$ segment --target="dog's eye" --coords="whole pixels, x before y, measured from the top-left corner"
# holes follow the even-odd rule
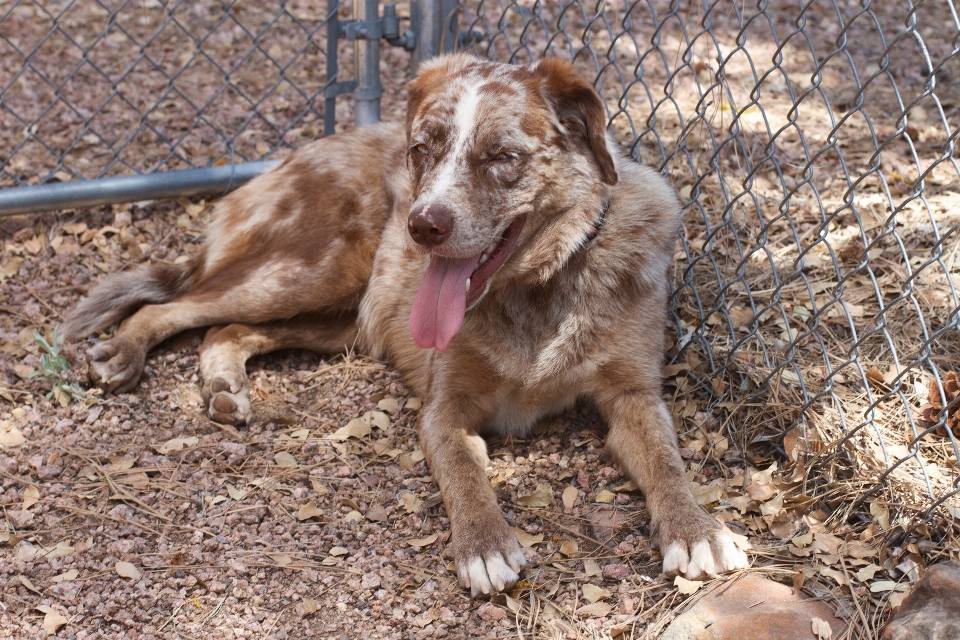
[[[517,154],[510,152],[505,151],[501,151],[489,159],[490,162],[505,162],[517,159],[518,158]]]
[[[429,156],[429,150],[425,144],[420,143],[412,147],[411,151],[424,157]]]

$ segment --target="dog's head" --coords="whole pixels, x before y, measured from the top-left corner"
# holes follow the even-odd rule
[[[465,311],[500,282],[520,278],[528,282],[549,279],[596,230],[608,197],[608,188],[619,180],[605,134],[606,115],[603,103],[592,87],[575,73],[572,64],[555,58],[521,67],[491,62],[463,54],[441,57],[424,66],[420,76],[408,85],[408,159],[413,181],[413,201],[408,220],[409,235],[430,254],[430,264],[419,288],[409,324],[419,346],[444,350],[461,326]]]

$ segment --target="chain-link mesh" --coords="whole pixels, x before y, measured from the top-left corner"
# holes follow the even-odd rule
[[[265,157],[283,148],[295,147],[321,134],[326,81],[327,7],[307,0],[292,0],[279,6],[270,3],[133,0],[53,0],[42,2],[0,2],[0,188],[31,184],[207,166]]]
[[[879,3],[866,0],[691,1],[517,2],[470,0],[458,8],[459,46],[497,60],[525,62],[552,54],[572,59],[605,98],[615,137],[629,154],[668,173],[687,205],[677,263],[674,296],[676,386],[710,397],[709,407],[752,464],[768,464],[774,449],[806,466],[804,495],[833,510],[835,520],[860,515],[870,503],[892,507],[895,518],[926,520],[940,534],[960,523],[957,370],[960,366],[956,280],[960,247],[960,169],[953,154],[960,97],[960,22],[951,0]],[[327,8],[305,0],[279,3],[46,0],[0,4],[0,187],[210,165],[280,154],[322,133],[326,68]],[[395,76],[384,102],[388,119],[400,117],[403,71],[388,48],[381,69]]]
[[[960,402],[950,372],[960,367],[957,280],[960,218],[955,145],[960,104],[960,24],[952,1],[888,2],[816,0],[678,2],[665,0],[590,3],[565,0],[555,3],[486,1],[464,3],[458,10],[461,46],[497,60],[532,61],[549,54],[573,59],[605,98],[615,137],[633,157],[666,171],[686,203],[674,290],[677,370],[709,395],[727,430],[751,461],[764,460],[773,448],[807,465],[805,493],[830,508],[836,520],[861,515],[872,502],[895,511],[894,521],[927,520],[941,533],[958,525],[958,438],[960,431],[951,415]]]

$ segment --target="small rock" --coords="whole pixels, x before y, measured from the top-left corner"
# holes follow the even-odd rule
[[[20,530],[34,527],[34,515],[32,512],[24,510],[11,510],[6,513],[8,519],[15,529]]]
[[[226,452],[228,454],[243,457],[247,455],[247,446],[241,443],[223,441],[218,444],[217,448],[222,451]]]
[[[827,622],[831,627],[835,639],[838,635],[842,625],[838,623],[832,610],[825,603],[807,599],[787,586],[761,577],[748,576],[732,582],[722,583],[701,598],[692,608],[675,619],[659,640],[768,640],[772,638],[779,640],[817,640],[812,628],[812,618],[818,618]]]
[[[0,456],[0,472],[8,475],[16,473],[19,465],[18,461],[15,457],[9,456]]]
[[[952,640],[960,637],[960,617],[957,612],[960,611],[960,561],[950,560],[929,568],[915,586],[912,592],[906,597],[897,613],[891,618],[882,636],[882,640]]]
[[[62,474],[63,470],[62,466],[54,464],[52,465],[46,465],[40,466],[37,470],[37,475],[40,480],[50,480],[58,478]]]
[[[493,622],[501,620],[505,618],[506,614],[505,610],[489,602],[486,602],[478,608],[477,615],[483,620],[489,622]]]
[[[381,578],[376,572],[370,572],[363,575],[361,582],[361,586],[366,590],[372,590],[380,587],[381,583]]]
[[[605,579],[612,580],[623,580],[633,573],[628,564],[609,564],[602,568],[602,574]]]

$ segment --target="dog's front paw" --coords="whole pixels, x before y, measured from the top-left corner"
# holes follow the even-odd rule
[[[487,595],[510,588],[519,580],[519,572],[527,562],[516,538],[501,519],[501,525],[496,532],[475,529],[469,532],[460,532],[461,535],[454,534],[453,553],[456,563],[459,582],[462,587],[470,590],[473,597],[482,594]]]
[[[660,525],[661,548],[663,555],[663,572],[669,576],[682,575],[691,580],[712,577],[724,572],[745,568],[750,565],[746,554],[738,548],[729,533],[716,522],[704,513],[691,524]]]
[[[211,419],[221,424],[241,425],[249,422],[252,412],[249,396],[249,386],[245,376],[243,381],[230,380],[228,375],[214,375],[210,380],[206,381],[202,389],[202,395],[208,409],[208,413]]]
[[[108,341],[97,344],[88,351],[87,356],[89,364],[89,376],[91,383],[110,393],[124,393],[131,390],[136,385],[143,370],[147,351],[138,342],[120,337],[116,337]]]

